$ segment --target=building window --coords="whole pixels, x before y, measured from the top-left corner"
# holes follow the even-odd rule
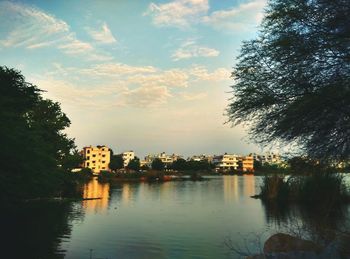
[[[102,167],[102,169],[105,169],[105,167]]]
[[[89,160],[90,158],[90,156],[87,156],[86,159]]]
[[[102,157],[105,157],[107,155],[103,154]]]
[[[105,163],[105,161],[102,161],[102,163]]]
[[[87,162],[87,166],[91,165],[89,164],[91,163]]]
[[[95,167],[92,167],[93,170],[95,170]]]
[[[90,154],[90,150],[87,150],[87,154]]]
[[[93,153],[92,157],[96,157],[95,153],[94,155]]]
[[[96,163],[96,161],[92,161],[92,163]]]

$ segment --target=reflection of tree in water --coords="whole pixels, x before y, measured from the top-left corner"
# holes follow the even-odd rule
[[[60,258],[64,258],[64,251],[59,249],[60,242],[65,238],[69,237],[71,230],[70,222],[73,218],[82,218],[81,210],[77,209],[73,209],[73,204],[69,202],[32,202],[27,204],[20,204],[20,206],[3,208],[0,218],[1,222],[2,238],[1,247],[1,258]]]
[[[265,212],[266,220],[268,224],[279,232],[287,232],[293,235],[312,240],[320,244],[328,244],[335,239],[338,234],[343,233],[350,233],[350,205],[340,205],[335,207],[330,210],[319,204],[307,205],[279,203],[273,202],[262,202]]]

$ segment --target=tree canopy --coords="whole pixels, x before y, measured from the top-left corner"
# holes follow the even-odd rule
[[[160,171],[164,170],[165,166],[165,165],[160,158],[155,158],[152,162],[151,166],[153,170],[156,170]]]
[[[70,120],[61,110],[59,103],[43,98],[41,92],[36,86],[26,82],[22,74],[16,70],[0,66],[0,118],[1,122],[0,131],[2,142],[2,147],[0,150],[0,155],[2,162],[0,169],[0,186],[2,191],[1,198],[16,197],[33,197],[53,195],[59,195],[65,180],[62,173],[74,167],[80,161],[77,153],[72,154],[75,149],[74,140],[70,138],[62,131],[70,125]]]
[[[122,169],[124,166],[124,162],[123,158],[121,154],[117,154],[119,155],[111,155],[110,163],[109,164],[109,168],[113,171],[117,171],[115,170]]]
[[[350,4],[349,0],[270,0],[266,9],[258,37],[252,40],[244,42],[232,75],[235,82],[232,88],[233,96],[227,110],[229,120],[235,125],[243,123],[249,123],[251,136],[259,143],[266,144],[276,141],[282,143],[297,143],[311,158],[341,160],[350,158]]]
[[[133,170],[135,171],[139,171],[140,169],[140,159],[137,157],[133,158],[135,159],[130,160],[129,164],[127,165],[127,169]]]

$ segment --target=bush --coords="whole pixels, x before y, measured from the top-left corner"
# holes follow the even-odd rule
[[[270,200],[287,202],[290,201],[309,204],[322,204],[330,208],[337,203],[345,202],[349,200],[349,193],[344,181],[344,177],[336,173],[324,172],[316,173],[306,176],[292,176],[288,178],[276,175],[272,176],[265,176],[262,183],[260,197],[265,200]]]

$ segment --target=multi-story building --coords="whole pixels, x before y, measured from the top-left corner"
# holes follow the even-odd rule
[[[240,159],[242,162],[242,171],[245,172],[253,172],[254,170],[254,160],[253,156],[242,156],[244,157],[240,157]]]
[[[132,151],[126,151],[128,152],[123,152],[122,155],[124,163],[124,167],[126,167],[129,163],[129,162],[135,158],[135,153]]]
[[[83,167],[93,169],[91,170],[95,173],[100,173],[100,171],[104,170],[108,170],[109,172],[110,154],[110,150],[111,149],[104,145],[103,146],[99,146],[95,147],[91,146],[85,147],[83,148],[82,153],[84,161],[83,163]]]
[[[170,168],[168,167],[175,161],[180,158],[182,157],[176,154],[168,155],[164,152],[161,153],[156,155],[147,155],[143,161],[141,161],[141,166],[144,165],[148,165],[146,166],[151,167],[151,165],[154,159],[158,158],[159,159],[164,163],[166,168]]]
[[[238,168],[238,156],[234,154],[229,154],[225,153],[224,155],[216,156],[213,157],[213,164],[217,165],[216,166],[216,168],[224,170],[237,170]]]
[[[281,157],[278,153],[268,152],[267,151],[264,155],[260,155],[255,153],[251,154],[251,155],[255,161],[257,161],[261,162],[262,165],[266,164],[273,165],[283,165],[284,163],[283,159]]]

